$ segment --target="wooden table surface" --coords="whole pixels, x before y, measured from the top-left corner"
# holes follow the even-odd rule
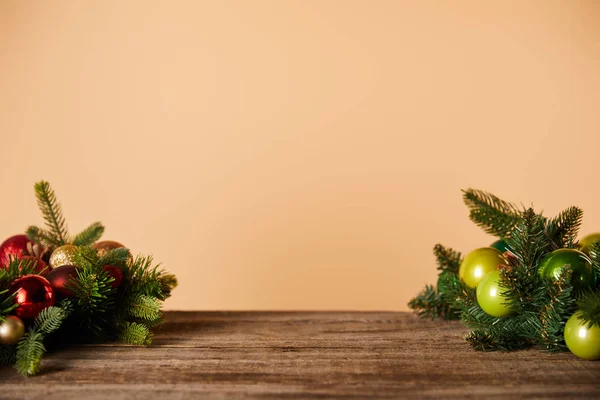
[[[474,351],[462,340],[467,331],[457,322],[427,321],[408,313],[380,312],[169,312],[151,347],[143,348],[113,344],[78,346],[48,354],[43,363],[44,373],[28,379],[19,376],[11,366],[0,367],[0,399],[7,399],[137,399],[244,398],[407,398],[522,397],[529,398],[600,397],[600,362],[583,361],[568,353],[550,354],[534,350],[506,353],[482,353]]]

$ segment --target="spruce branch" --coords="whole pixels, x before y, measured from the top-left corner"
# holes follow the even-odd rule
[[[150,345],[152,338],[152,336],[147,326],[143,324],[135,322],[126,322],[118,336],[120,340],[127,344],[134,345]]]
[[[44,336],[42,332],[32,330],[34,331],[27,332],[19,342],[17,346],[16,361],[15,365],[17,369],[23,376],[28,377],[37,374],[40,370],[41,359],[46,350],[43,342]]]
[[[486,232],[501,238],[509,238],[519,218],[519,211],[514,204],[504,201],[493,195],[484,191],[472,189],[463,190],[463,198],[464,202],[470,210],[469,218]]]
[[[436,244],[434,247],[434,253],[438,267],[438,270],[445,271],[449,271],[457,274],[462,260],[460,252],[455,251],[451,248],[446,248],[440,244]]]
[[[129,315],[133,317],[142,319],[150,321],[154,321],[160,319],[162,315],[161,302],[157,298],[141,294],[139,294],[132,297],[129,303],[130,306],[129,311]]]
[[[56,198],[55,194],[49,183],[45,181],[35,183],[34,188],[39,208],[45,221],[49,231],[54,241],[58,246],[66,244],[69,238],[67,226],[62,211],[62,209]]]
[[[587,323],[588,327],[596,326],[600,327],[600,292],[596,291],[588,291],[582,293],[576,303],[578,308],[581,313],[582,318],[585,323]]]
[[[409,301],[408,305],[412,309],[421,317],[435,319],[443,316],[443,310],[444,306],[435,288],[430,285],[426,285],[423,291],[414,298]]]
[[[95,222],[74,237],[73,241],[72,241],[74,245],[79,246],[89,246],[99,240],[104,232],[105,228],[100,222]]]
[[[51,247],[57,247],[61,245],[59,241],[55,238],[53,234],[47,231],[36,226],[29,226],[26,231],[27,238],[33,242],[41,245],[45,245]]]
[[[0,322],[4,321],[4,317],[11,314],[18,306],[14,301],[15,295],[16,297],[16,292],[11,294],[8,289],[3,289],[5,290],[0,290]]]
[[[550,240],[554,249],[562,248],[566,247],[571,248],[575,247],[576,238],[583,219],[583,210],[577,207],[572,206],[564,210],[557,216],[547,222],[546,229],[546,234]]]
[[[572,270],[570,266],[562,269],[558,278],[552,280],[544,279],[537,291],[542,303],[539,308],[538,317],[540,325],[539,334],[539,338],[540,344],[544,345],[548,351],[562,351],[566,350],[564,342],[564,326],[566,321],[573,312],[575,301],[573,297],[573,287],[571,284]]]
[[[61,306],[53,306],[43,309],[36,318],[34,324],[34,329],[37,331],[47,335],[59,329],[64,320],[67,318],[70,312],[70,302],[64,301]]]
[[[590,249],[590,257],[597,281],[598,281],[597,284],[600,285],[600,241],[596,241],[598,242],[593,243]]]
[[[128,248],[121,247],[121,248],[112,249],[105,254],[99,259],[98,264],[99,266],[111,265],[119,267],[124,267],[127,263],[131,257],[131,254]]]
[[[7,289],[11,285],[14,280],[25,275],[36,274],[37,272],[36,268],[37,262],[36,260],[28,259],[19,259],[9,256],[9,261],[8,265],[4,268],[0,270],[0,289]]]

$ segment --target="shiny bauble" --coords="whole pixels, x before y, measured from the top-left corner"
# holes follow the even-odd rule
[[[10,257],[19,259],[29,254],[28,253],[27,249],[29,243],[31,247],[33,243],[28,239],[26,235],[15,235],[5,240],[0,246],[0,268],[6,267],[9,263]]]
[[[29,261],[31,262],[36,274],[41,274],[39,275],[45,276],[49,273],[51,269],[50,268],[44,261],[36,257],[32,256],[26,256],[22,258],[21,257],[21,261]]]
[[[507,317],[513,313],[508,304],[507,303],[508,299],[501,294],[506,289],[501,286],[500,281],[500,270],[490,271],[479,283],[477,287],[476,294],[478,303],[483,310],[489,315],[494,317],[501,318]]]
[[[78,267],[71,265],[63,265],[63,266],[53,269],[46,277],[50,284],[53,290],[56,294],[60,294],[66,297],[71,298],[75,297],[75,293],[72,292],[68,287],[72,280],[76,280],[78,277],[77,271]]]
[[[575,289],[584,289],[592,287],[595,283],[595,276],[590,258],[581,251],[573,249],[558,249],[547,255],[540,261],[538,272],[543,277],[553,279],[559,279],[562,269],[565,265],[569,264],[573,272],[571,281]]]
[[[19,318],[13,315],[9,315],[4,317],[4,321],[0,322],[0,344],[7,345],[12,345],[17,344],[25,332],[25,327],[23,321]]]
[[[600,326],[594,325],[591,327],[581,319],[581,312],[577,312],[570,317],[565,326],[564,335],[565,342],[569,350],[575,355],[583,359],[590,360],[596,360],[600,359]]]
[[[50,257],[49,263],[53,269],[66,265],[76,265],[76,260],[75,256],[77,252],[77,246],[73,245],[64,245],[55,249],[52,253]]]
[[[503,264],[507,264],[507,260],[503,256],[501,251],[491,247],[486,247],[473,250],[464,258],[459,268],[459,277],[469,288],[476,288],[480,280],[488,273],[497,269],[498,265]]]
[[[110,265],[105,265],[107,266],[103,266],[103,270],[106,271],[109,276],[113,278],[113,280],[111,283],[112,288],[117,288],[121,283],[123,279],[123,274],[120,268]]]
[[[588,255],[590,255],[590,251],[592,246],[595,242],[600,242],[600,233],[595,233],[586,236],[579,241],[579,249],[584,253]]]
[[[510,250],[506,241],[502,239],[500,240],[498,240],[492,243],[491,246],[492,247],[498,250],[502,253],[503,253]]]
[[[117,242],[113,241],[103,241],[95,243],[91,246],[96,250],[99,257],[102,257],[111,250],[124,247],[126,247]]]
[[[18,306],[15,311],[16,315],[21,318],[35,318],[44,309],[54,305],[55,297],[51,285],[47,279],[38,275],[26,275],[13,281],[10,287],[10,293],[16,293],[15,302]]]

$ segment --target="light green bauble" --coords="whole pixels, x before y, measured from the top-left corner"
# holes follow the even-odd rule
[[[595,242],[600,242],[600,233],[595,233],[586,236],[579,241],[579,247],[581,251],[588,255],[590,255],[590,251],[592,246]]]
[[[564,338],[567,346],[570,351],[577,356],[583,359],[590,360],[596,360],[600,359],[600,328],[597,324],[590,327],[581,318],[581,312],[577,312],[570,317],[565,326],[564,334]]]
[[[573,272],[572,279],[573,286],[577,289],[587,289],[596,285],[595,276],[590,258],[581,251],[574,249],[563,248],[554,251],[545,256],[540,262],[538,271],[541,276],[546,278],[555,279],[559,278],[565,265],[569,264]]]
[[[491,316],[501,318],[506,317],[512,314],[510,307],[506,304],[507,300],[501,293],[505,290],[500,284],[500,271],[498,270],[487,273],[484,278],[478,283],[476,294],[478,303],[485,312]]]
[[[476,288],[480,280],[488,273],[497,269],[499,264],[507,264],[507,262],[500,251],[491,247],[486,247],[473,250],[464,258],[459,268],[459,277],[469,288]]]

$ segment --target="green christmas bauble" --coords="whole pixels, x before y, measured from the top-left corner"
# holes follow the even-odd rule
[[[590,255],[591,246],[596,242],[600,242],[600,233],[595,233],[586,236],[579,241],[579,246],[581,251],[588,255]]]
[[[581,358],[588,360],[596,360],[600,359],[600,326],[594,325],[591,327],[581,319],[581,312],[577,312],[570,317],[565,326],[564,337],[567,347],[572,353]]]
[[[480,280],[488,273],[497,269],[498,264],[506,264],[507,262],[500,251],[491,247],[486,247],[473,250],[464,258],[459,268],[459,277],[469,288],[476,288]]]
[[[575,249],[558,249],[547,255],[541,260],[538,272],[544,277],[553,279],[557,279],[560,275],[562,269],[566,264],[570,265],[573,271],[572,280],[573,286],[578,289],[585,289],[595,285],[595,277],[591,261],[587,255],[580,251]]]
[[[498,250],[503,253],[509,250],[507,242],[505,240],[501,239],[502,240],[498,240],[491,244],[491,248],[492,247]]]
[[[506,317],[512,314],[512,311],[507,303],[507,298],[501,295],[504,289],[500,284],[500,270],[495,270],[485,275],[478,284],[476,294],[478,303],[485,312],[491,316],[501,318]]]

